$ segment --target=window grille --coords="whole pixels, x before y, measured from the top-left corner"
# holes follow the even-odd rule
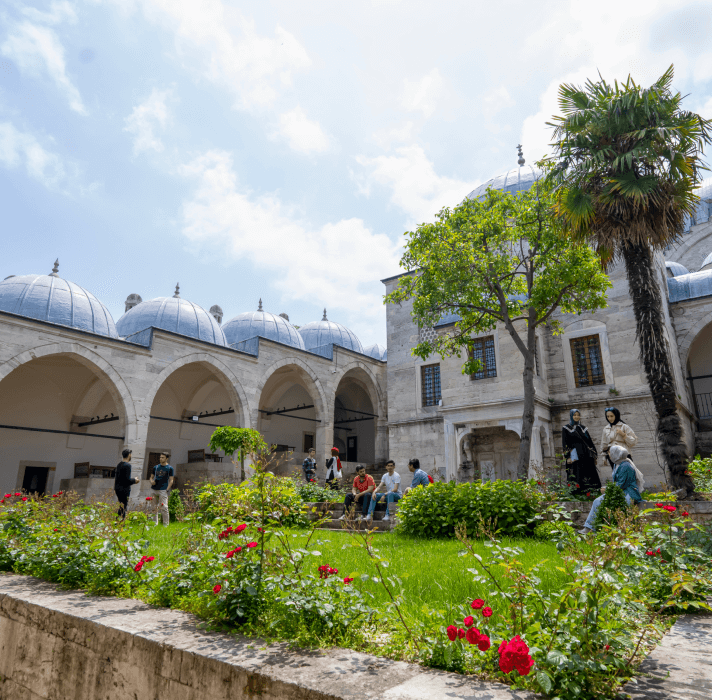
[[[497,375],[494,339],[493,335],[487,337],[474,339],[470,348],[470,358],[481,361],[481,370],[472,374],[470,379],[479,379],[496,377]]]
[[[303,433],[303,452],[307,453],[310,449],[314,448],[315,444],[315,435],[312,433]]]
[[[421,367],[422,403],[423,406],[431,406],[438,405],[441,398],[440,364],[434,364]]]
[[[593,335],[570,340],[576,388],[605,384],[605,378],[601,352],[599,335]]]

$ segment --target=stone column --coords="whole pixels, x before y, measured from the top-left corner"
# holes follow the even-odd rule
[[[445,476],[447,481],[449,481],[456,478],[459,464],[458,465],[459,457],[458,448],[455,430],[453,423],[446,420],[444,422],[444,455],[446,468],[446,472]]]
[[[148,416],[141,416],[136,421],[126,425],[125,434],[125,442],[121,449],[122,450],[126,448],[132,450],[131,475],[135,478],[144,479],[144,464],[146,456],[148,426],[150,419]]]
[[[389,457],[389,450],[388,431],[387,420],[380,417],[376,419],[375,433],[375,465],[383,465]]]

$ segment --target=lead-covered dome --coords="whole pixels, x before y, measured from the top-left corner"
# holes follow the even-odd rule
[[[266,312],[262,308],[262,301],[260,300],[258,310],[254,312],[248,312],[240,314],[229,321],[223,327],[223,331],[227,340],[228,344],[232,345],[258,336],[300,349],[305,350],[304,341],[294,326],[282,316]]]
[[[20,315],[25,317],[70,327],[89,332],[114,338],[119,336],[113,319],[107,308],[91,293],[79,286],[58,276],[58,262],[56,262],[52,273],[48,275],[28,275],[12,276],[0,282],[0,310]]]
[[[383,361],[387,361],[387,350],[382,346],[378,344],[374,344],[364,348],[363,353],[364,354],[378,360]]]
[[[518,167],[491,179],[485,183],[479,186],[467,195],[466,199],[478,199],[484,196],[488,188],[502,191],[513,194],[526,191],[542,176],[542,172],[525,163],[521,147],[522,146],[518,146]]]
[[[689,274],[689,270],[681,264],[677,262],[671,261],[665,261],[665,265],[667,270],[668,277],[677,277],[683,275]]]
[[[700,271],[705,270],[712,269],[712,253],[710,253],[703,261],[701,267],[700,266]]]
[[[316,348],[333,344],[352,350],[359,353],[363,354],[363,346],[355,334],[344,326],[334,322],[328,321],[325,308],[322,320],[309,323],[299,329],[299,333],[303,339],[306,350],[312,350]]]
[[[116,328],[121,337],[127,337],[151,327],[167,330],[181,335],[222,346],[227,346],[226,339],[216,319],[200,306],[179,297],[179,289],[177,285],[175,296],[170,298],[162,297],[139,303],[123,315],[116,324]]]

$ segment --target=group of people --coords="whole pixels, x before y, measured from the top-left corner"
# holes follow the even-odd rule
[[[598,452],[585,426],[581,420],[581,412],[577,409],[571,409],[569,423],[562,428],[563,453],[566,460],[567,478],[575,493],[584,493],[594,489],[600,489],[603,494],[594,500],[582,532],[592,531],[597,511],[604,497],[605,487],[601,485],[601,480],[597,469]],[[612,480],[622,489],[629,504],[642,501],[643,475],[634,464],[630,450],[637,444],[637,438],[633,430],[621,420],[620,411],[614,407],[605,408],[606,425],[603,430],[601,445],[601,453],[612,468]]]
[[[168,496],[174,480],[175,470],[168,462],[169,456],[168,452],[162,452],[159,457],[160,463],[155,466],[150,476],[151,488],[153,492],[150,503],[155,515],[155,524],[159,525],[159,513],[162,517],[163,526],[168,526],[170,521],[168,506]],[[122,461],[116,466],[114,490],[119,502],[118,517],[123,521],[126,516],[132,486],[139,483],[139,478],[130,476],[132,469],[131,465],[132,453],[131,449],[123,449],[122,454]]]

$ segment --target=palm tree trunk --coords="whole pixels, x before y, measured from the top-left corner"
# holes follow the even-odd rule
[[[630,245],[623,250],[629,286],[636,322],[636,335],[646,376],[658,416],[657,437],[664,460],[667,464],[671,481],[676,489],[684,488],[689,492],[694,491],[694,481],[685,473],[687,462],[686,447],[682,440],[682,424],[676,408],[676,390],[670,356],[667,345],[663,314],[663,302],[660,289],[656,281],[652,250],[646,245]]]

